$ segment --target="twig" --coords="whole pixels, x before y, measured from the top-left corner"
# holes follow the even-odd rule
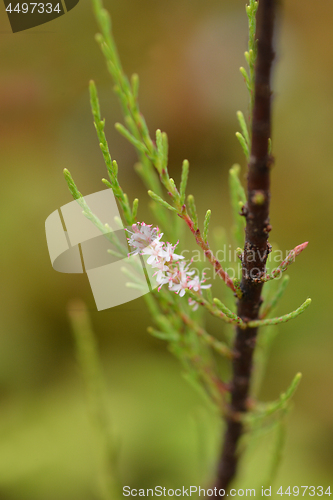
[[[264,274],[267,257],[270,251],[270,246],[267,241],[270,228],[269,219],[270,185],[270,169],[273,161],[269,153],[269,140],[271,136],[271,94],[270,81],[272,61],[274,57],[273,46],[273,31],[275,8],[275,0],[260,0],[257,29],[258,52],[255,70],[255,92],[253,112],[251,149],[247,181],[248,199],[243,211],[246,218],[246,235],[243,259],[243,268],[241,286],[242,296],[238,301],[238,308],[237,315],[245,322],[257,320],[261,301],[261,292],[263,284],[258,279]],[[236,473],[239,456],[237,448],[243,431],[243,422],[236,417],[247,411],[247,406],[251,377],[253,352],[255,347],[257,332],[257,328],[244,328],[237,327],[234,351],[239,354],[233,358],[233,372],[231,384],[231,393],[230,412],[227,418],[227,425],[221,458],[218,468],[218,476],[216,484],[217,491],[221,489],[227,490]],[[220,497],[217,492],[216,498]]]
[[[230,289],[236,294],[236,289],[233,280],[223,268],[221,264],[210,249],[208,242],[205,241],[201,234],[200,230],[196,229],[191,218],[187,213],[185,209],[184,212],[179,215],[187,224],[195,238],[196,242],[203,250],[205,255],[208,260],[213,266],[215,271]]]

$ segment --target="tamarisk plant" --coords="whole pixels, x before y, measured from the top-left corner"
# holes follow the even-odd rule
[[[92,80],[89,85],[91,106],[96,130],[109,178],[101,181],[113,191],[121,209],[124,222],[128,228],[129,242],[132,252],[149,256],[148,265],[155,267],[159,288],[144,296],[155,325],[147,330],[154,336],[167,341],[171,352],[180,359],[187,379],[215,405],[225,422],[225,434],[217,471],[215,497],[220,497],[219,490],[227,490],[236,474],[239,459],[238,446],[242,435],[261,426],[266,419],[274,417],[276,422],[281,423],[301,377],[298,373],[288,389],[277,401],[267,404],[255,403],[250,397],[254,352],[259,328],[279,324],[295,318],[309,306],[311,299],[307,300],[294,311],[279,317],[269,317],[286,289],[289,277],[282,275],[306,247],[307,243],[296,246],[276,269],[268,272],[266,264],[271,247],[267,239],[271,228],[269,217],[270,191],[270,173],[273,163],[271,152],[271,68],[274,55],[272,43],[276,0],[261,0],[257,27],[258,1],[250,0],[246,8],[249,24],[249,48],[245,53],[248,69],[240,68],[250,95],[248,119],[238,110],[237,115],[241,131],[236,134],[245,155],[248,166],[246,191],[240,180],[240,165],[233,165],[229,175],[231,198],[235,222],[234,236],[242,266],[242,279],[231,278],[212,250],[208,239],[211,210],[207,210],[202,227],[200,227],[194,197],[186,192],[190,162],[183,160],[179,185],[168,174],[168,139],[166,133],[157,130],[154,140],[150,135],[146,122],[140,110],[138,101],[139,79],[135,74],[129,80],[124,73],[112,34],[110,17],[100,0],[92,0],[94,12],[100,31],[96,38],[106,61],[124,116],[125,125],[117,123],[116,128],[135,148],[139,159],[135,169],[147,188],[152,201],[152,212],[158,226],[148,225],[138,219],[138,198],[130,203],[118,180],[118,164],[112,158],[105,134],[105,122],[101,116],[96,86]],[[181,247],[183,230],[186,225],[215,272],[234,296],[236,309],[232,310],[214,296],[208,285],[203,285],[205,277],[194,276],[189,264],[174,252],[177,244]],[[222,342],[205,330],[202,318],[194,311],[199,307],[235,327],[235,334],[230,342]],[[108,237],[117,240],[108,231],[108,227],[92,213],[77,188],[69,172],[66,168],[64,174],[73,197],[78,200],[86,216]],[[230,360],[232,373],[231,380],[221,380],[212,351]],[[277,282],[277,287],[272,286],[262,308],[262,288],[271,286],[271,282]],[[161,242],[160,228],[174,239],[171,243]],[[116,241],[117,255],[125,257],[129,251]],[[276,468],[281,454],[278,447],[272,461],[272,474]],[[270,334],[263,343],[267,352],[274,335]],[[128,286],[140,286],[131,282]]]

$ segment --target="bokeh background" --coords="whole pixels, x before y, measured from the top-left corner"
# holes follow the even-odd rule
[[[206,486],[219,448],[221,427],[214,413],[181,376],[181,368],[162,342],[149,336],[145,328],[151,323],[143,299],[97,313],[86,276],[58,274],[50,265],[43,224],[50,213],[72,200],[61,173],[65,166],[71,171],[83,195],[101,190],[105,170],[91,118],[88,93],[88,80],[96,80],[111,151],[120,166],[120,182],[131,199],[138,196],[141,202],[139,218],[150,222],[147,195],[132,168],[136,160],[134,149],[114,130],[114,123],[122,118],[103,59],[93,36],[97,30],[89,0],[82,0],[70,13],[46,25],[12,35],[3,4],[0,8],[0,51],[1,265],[0,404],[0,499],[5,500],[86,500],[98,499],[95,486],[96,466],[93,450],[93,437],[87,413],[84,388],[75,359],[74,344],[67,312],[69,300],[80,298],[87,304],[100,348],[108,386],[113,425],[120,456],[120,474],[123,484],[141,488],[158,485],[174,488],[192,484]],[[277,398],[298,371],[304,373],[288,423],[285,456],[274,486],[319,485],[333,487],[332,266],[332,223],[333,9],[330,0],[318,2],[284,1],[279,21],[274,87],[273,151],[277,162],[272,173],[271,240],[284,250],[308,240],[308,248],[290,269],[291,282],[277,313],[286,314],[310,296],[314,301],[304,315],[280,328],[272,350],[261,396],[265,402]],[[189,158],[191,168],[189,187],[195,196],[201,221],[207,208],[212,209],[212,225],[230,227],[230,212],[227,183],[229,167],[235,162],[245,163],[235,136],[237,109],[247,110],[247,93],[239,70],[247,42],[247,20],[243,0],[167,0],[110,0],[105,3],[112,15],[115,36],[126,73],[140,73],[140,104],[152,134],[158,127],[167,132],[170,145],[170,171],[178,183],[182,159]],[[265,458],[257,452],[248,460],[250,472],[239,486],[260,485]],[[261,448],[267,450],[272,444],[273,436],[266,435]],[[210,323],[210,332],[219,337],[220,324]]]

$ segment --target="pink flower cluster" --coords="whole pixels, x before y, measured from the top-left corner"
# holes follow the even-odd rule
[[[168,289],[184,297],[186,289],[192,289],[200,294],[202,289],[208,288],[212,285],[202,285],[206,281],[198,276],[194,276],[195,270],[189,270],[191,262],[187,264],[183,256],[175,253],[175,249],[179,242],[174,245],[160,241],[164,233],[160,233],[158,228],[153,227],[142,222],[142,223],[133,224],[132,231],[126,229],[130,236],[128,239],[129,244],[134,250],[128,255],[133,255],[137,254],[144,255],[148,255],[147,263],[157,270],[154,275],[159,286],[158,291],[164,284],[168,284]],[[198,303],[189,297],[189,304],[192,306],[194,311],[198,308]]]

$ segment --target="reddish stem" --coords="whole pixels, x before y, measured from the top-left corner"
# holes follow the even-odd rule
[[[213,266],[215,271],[223,280],[230,289],[236,294],[236,289],[232,279],[228,274],[222,267],[221,263],[219,261],[214,255],[212,251],[210,250],[208,242],[205,242],[202,237],[199,229],[195,229],[193,222],[186,212],[179,215],[187,224],[191,231],[195,237],[196,242],[203,250],[205,255],[208,260]]]

